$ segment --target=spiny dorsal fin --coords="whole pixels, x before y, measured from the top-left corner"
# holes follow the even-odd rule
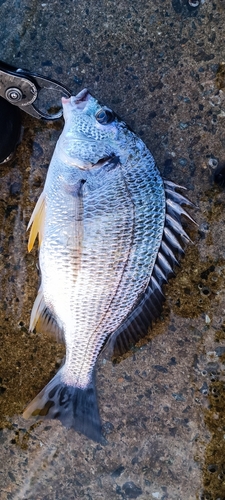
[[[43,235],[43,230],[45,215],[45,196],[43,191],[39,198],[35,207],[28,225],[28,229],[31,227],[28,244],[28,251],[30,252],[32,249],[36,238],[38,233],[39,233],[39,245],[40,247],[42,241]]]
[[[165,298],[163,293],[162,288],[170,276],[174,274],[174,266],[179,263],[175,255],[184,253],[183,247],[190,239],[186,232],[184,231],[182,223],[181,216],[184,215],[194,223],[194,221],[182,206],[184,204],[194,207],[193,203],[175,190],[178,188],[183,189],[179,186],[170,181],[164,181],[165,186],[166,204],[166,208],[165,223],[163,231],[161,244],[159,247],[149,284],[134,308],[117,330],[108,340],[104,348],[104,353],[107,357],[113,354],[116,355],[125,353],[131,345],[135,343],[147,334],[148,330],[152,323],[160,314],[163,302]]]

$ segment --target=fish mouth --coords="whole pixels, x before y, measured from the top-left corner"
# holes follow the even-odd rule
[[[68,98],[62,97],[62,103],[65,104],[70,104],[77,109],[83,110],[85,107],[87,103],[87,102],[91,97],[91,96],[89,92],[86,88],[81,91],[75,96],[72,96]]]
[[[87,102],[87,101],[90,97],[90,95],[87,88],[82,89],[77,95],[73,97],[73,103],[75,104],[79,104]]]

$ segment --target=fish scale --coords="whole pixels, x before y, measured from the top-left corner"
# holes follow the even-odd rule
[[[128,231],[124,231],[124,217],[126,212],[126,222],[130,221],[131,230],[133,222],[130,218],[130,205],[122,193],[120,201],[120,212],[117,217],[113,216],[115,205],[118,213],[118,200],[113,196],[110,204],[110,192],[106,211],[105,196],[93,190],[83,198],[83,227],[82,254],[79,275],[76,282],[67,275],[74,266],[68,267],[68,258],[73,252],[73,246],[68,249],[68,255],[65,262],[58,243],[53,247],[57,247],[57,256],[50,251],[50,257],[53,264],[49,263],[49,251],[46,252],[46,244],[49,248],[49,241],[47,231],[44,236],[44,242],[40,251],[40,258],[43,274],[50,285],[49,297],[47,304],[55,302],[55,308],[64,324],[69,337],[73,339],[73,347],[75,354],[78,346],[74,342],[73,335],[76,327],[76,339],[84,336],[94,329],[99,322],[99,316],[103,314],[110,303],[121,278],[124,256],[131,244]],[[63,306],[66,300],[62,300],[61,296],[57,291],[57,298],[50,296],[54,290],[52,286],[52,275],[56,276],[58,265],[60,270],[65,270],[65,281],[61,275],[59,280],[63,295],[68,297],[71,306],[70,310],[72,317],[69,323],[68,310],[60,312],[60,301]],[[58,224],[65,229],[67,223],[61,219]],[[117,184],[111,183],[112,194]],[[120,254],[120,259],[115,260],[115,253]],[[94,210],[94,202],[96,206],[96,195],[97,197],[97,211]],[[111,270],[114,266],[117,262],[113,275]],[[43,260],[47,253],[47,259],[44,264]],[[76,354],[73,360],[76,367]],[[115,232],[111,229],[114,222]],[[111,218],[111,226],[109,231],[110,216]],[[50,218],[53,211],[49,210]],[[71,340],[66,340],[68,346]],[[116,235],[112,241],[112,234]],[[46,219],[46,227],[48,228],[48,223]],[[89,301],[92,305],[90,311]],[[70,235],[70,227],[67,231]]]
[[[120,121],[108,108],[103,107],[85,90],[68,100],[63,99],[65,126],[56,146],[49,168],[44,188],[30,220],[31,229],[28,247],[30,251],[38,233],[39,237],[39,257],[42,280],[40,288],[31,313],[30,330],[36,326],[40,331],[47,331],[66,343],[66,361],[55,376],[28,406],[24,413],[25,418],[34,417],[58,418],[66,427],[71,427],[96,441],[102,441],[101,424],[98,408],[94,374],[97,358],[104,345],[122,352],[144,335],[161,310],[163,295],[162,288],[177,261],[175,252],[182,250],[182,243],[189,239],[182,227],[181,215],[189,216],[181,205],[191,203],[178,193],[174,184],[162,180],[153,157],[143,142]]]

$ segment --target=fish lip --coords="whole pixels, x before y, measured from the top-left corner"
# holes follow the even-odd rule
[[[87,103],[87,102],[91,97],[91,96],[87,88],[85,88],[79,92],[76,96],[72,96],[68,98],[62,97],[62,103],[63,105],[67,105],[69,104],[77,109],[83,110],[85,107]]]
[[[91,96],[87,88],[84,88],[83,90],[79,92],[76,96],[69,98],[72,100],[70,101],[72,105],[73,106],[77,109],[82,110],[85,108],[87,103]]]
[[[87,101],[90,95],[87,88],[85,88],[81,90],[77,95],[73,97],[73,102],[76,104],[86,101]]]

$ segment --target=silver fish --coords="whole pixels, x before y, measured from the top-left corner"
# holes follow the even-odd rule
[[[163,180],[155,164],[154,158],[143,142],[106,106],[102,106],[85,88],[77,96],[62,100],[64,111],[65,126],[56,146],[49,168],[44,188],[28,224],[31,229],[28,247],[30,252],[38,233],[40,247],[39,256],[42,281],[31,315],[30,330],[39,322],[42,330],[51,330],[58,339],[63,338],[66,345],[66,361],[55,376],[28,406],[24,413],[24,417],[38,416],[59,419],[66,427],[71,427],[96,441],[102,441],[101,428],[94,377],[94,370],[99,353],[105,344],[121,353],[146,333],[150,324],[159,314],[163,298],[162,286],[167,280],[177,262],[175,255],[183,252],[183,243],[190,240],[181,223],[181,215],[189,216],[183,208],[183,204],[194,205],[176,191],[177,186],[171,182]]]

